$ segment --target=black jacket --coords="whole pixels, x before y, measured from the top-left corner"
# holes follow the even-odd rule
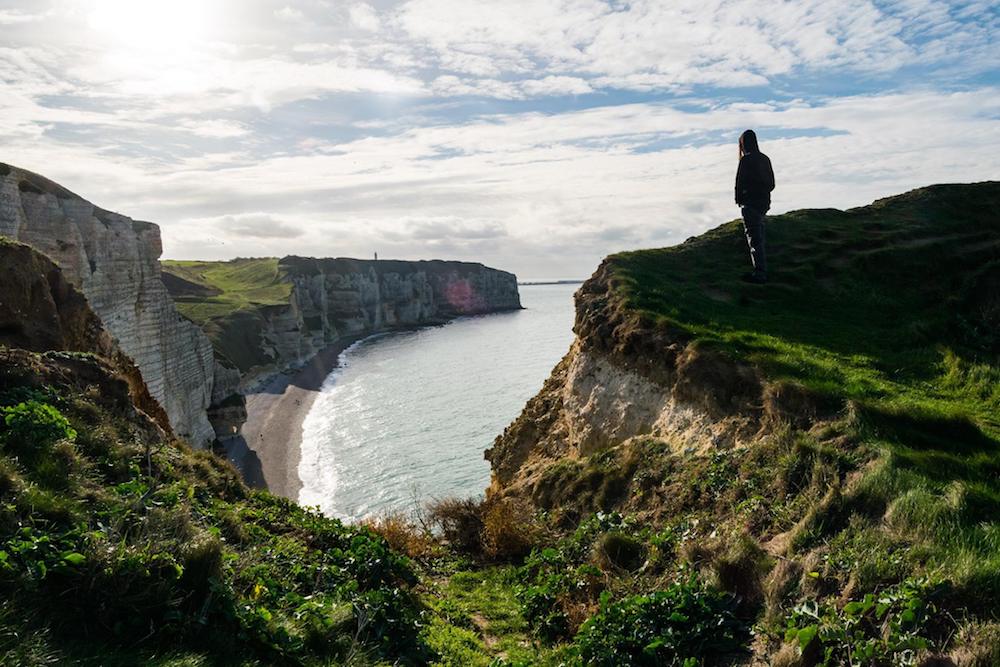
[[[758,151],[748,153],[740,159],[735,186],[735,200],[737,205],[750,207],[762,213],[766,213],[770,207],[770,194],[775,188],[774,174],[769,158],[764,154]]]

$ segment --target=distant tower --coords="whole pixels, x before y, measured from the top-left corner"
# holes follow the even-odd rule
[[[378,254],[376,251],[374,254],[374,260],[377,261],[378,261]]]

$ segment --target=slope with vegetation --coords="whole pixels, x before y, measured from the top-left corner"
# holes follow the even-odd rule
[[[541,630],[575,641],[596,662],[623,650],[630,664],[670,664],[695,655],[714,663],[759,657],[773,664],[913,664],[944,652],[960,664],[988,665],[1000,660],[1000,464],[1000,280],[1000,183],[928,187],[851,211],[813,210],[774,216],[767,227],[774,275],[766,288],[738,282],[746,251],[738,223],[730,223],[673,248],[610,256],[577,296],[576,344],[541,392],[488,453],[495,469],[491,500],[526,503],[563,529],[580,531],[595,511],[607,525],[583,548],[565,540],[531,556],[526,609]],[[737,646],[733,656],[715,657],[683,643],[692,626],[664,621],[666,612],[691,620],[689,597],[699,591],[698,612],[719,620],[704,646]],[[729,631],[734,618],[755,636]]]
[[[292,292],[292,285],[276,258],[239,258],[226,262],[213,262],[170,260],[162,261],[162,279],[182,315],[199,325],[211,340],[218,356],[228,365],[232,365],[244,372],[256,366],[264,366],[274,361],[262,351],[262,332],[268,328],[268,316],[273,313],[280,313],[287,309]]]
[[[103,358],[115,353],[67,334],[46,344],[76,351],[26,351],[23,332],[41,330],[24,307],[0,311],[6,346],[0,352],[0,664],[243,664],[638,665],[953,665],[983,667],[1000,664],[1000,285],[1000,184],[925,188],[852,211],[798,211],[770,219],[773,283],[764,287],[738,282],[746,255],[738,223],[730,223],[675,248],[612,255],[577,294],[576,343],[543,388],[490,451],[495,480],[486,500],[443,499],[418,516],[385,516],[364,526],[349,526],[244,486],[225,462],[173,440],[134,405],[125,367]],[[48,272],[37,289],[53,289],[45,330],[94,328],[52,265],[18,260]],[[0,244],[2,253],[27,250]]]
[[[5,241],[0,242],[0,264],[8,278],[0,292],[0,533],[0,664],[331,664],[386,660],[419,663],[431,655],[421,634],[421,605],[414,589],[417,579],[412,565],[367,528],[347,526],[264,492],[249,491],[229,465],[207,451],[196,451],[171,436],[161,410],[150,397],[130,360],[117,348],[81,293],[63,280],[58,266],[26,246]]]

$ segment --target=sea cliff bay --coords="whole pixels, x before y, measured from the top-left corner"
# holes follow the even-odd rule
[[[680,665],[813,667],[846,664],[990,667],[1000,660],[998,521],[1000,514],[1000,240],[1000,183],[929,186],[847,211],[808,208],[768,219],[773,271],[767,286],[741,281],[732,268],[744,255],[742,226],[733,220],[675,246],[610,255],[582,285],[525,285],[523,305],[514,275],[478,264],[285,257],[160,264],[159,228],[100,209],[37,174],[0,164],[0,591],[0,662],[7,664],[299,665]],[[437,467],[451,475],[454,493],[404,507],[397,486]],[[566,311],[534,300],[549,289]],[[435,430],[445,419],[469,429]],[[936,280],[913,280],[933,265]],[[544,327],[516,328],[550,316]]]

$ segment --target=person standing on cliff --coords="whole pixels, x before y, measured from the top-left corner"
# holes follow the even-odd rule
[[[740,157],[735,186],[735,201],[741,208],[745,234],[749,248],[753,271],[744,275],[743,280],[761,285],[767,282],[767,264],[765,234],[765,216],[770,207],[771,199],[770,194],[775,188],[774,174],[769,158],[760,151],[755,131],[747,129],[739,138]]]

